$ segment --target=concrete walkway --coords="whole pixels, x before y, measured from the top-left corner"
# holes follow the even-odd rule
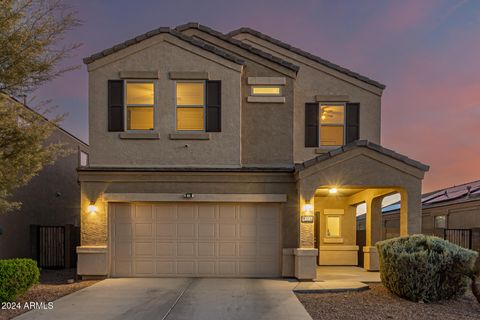
[[[369,283],[374,283],[381,282],[379,272],[370,272],[365,270],[365,269],[353,266],[317,266],[317,281],[327,281],[331,280],[340,281],[355,281]]]
[[[53,310],[35,310],[26,313],[15,319],[23,320],[28,319],[67,319],[76,320],[117,319],[122,320],[149,319],[170,320],[193,319],[206,319],[210,320],[219,319],[239,319],[285,320],[289,319],[304,320],[312,320],[292,291],[298,282],[279,279],[237,279],[199,278],[195,279],[183,278],[124,278],[122,279],[108,279],[64,297],[55,301]]]

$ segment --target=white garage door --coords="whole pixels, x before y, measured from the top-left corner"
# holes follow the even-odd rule
[[[279,204],[197,203],[110,203],[111,229],[111,274],[118,277],[125,276],[145,277],[150,276],[237,277],[265,277],[280,276],[281,228]]]

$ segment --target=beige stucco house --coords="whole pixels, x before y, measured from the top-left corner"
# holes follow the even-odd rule
[[[367,244],[363,249],[368,270],[378,270],[378,259],[373,244],[380,239],[381,198],[396,192],[402,193],[401,234],[418,233],[421,229],[420,201],[422,180],[427,166],[380,146],[381,97],[385,86],[375,81],[248,28],[243,28],[225,35],[195,22],[173,28],[159,28],[84,59],[89,73],[90,162],[88,167],[78,170],[81,187],[81,245],[78,249],[78,273],[83,276],[138,277],[178,276],[199,277],[262,277],[293,276],[300,279],[314,279],[317,265],[357,265],[357,246],[355,236],[355,205],[367,202]]]

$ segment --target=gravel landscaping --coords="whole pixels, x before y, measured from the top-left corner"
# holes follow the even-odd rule
[[[23,313],[30,310],[24,308],[24,304],[27,302],[42,302],[47,303],[56,300],[61,297],[89,286],[99,281],[98,280],[78,281],[72,283],[68,283],[69,280],[74,279],[75,275],[75,269],[67,269],[63,270],[42,270],[41,275],[40,284],[35,285],[24,294],[19,297],[16,302],[19,303],[20,309],[0,310],[0,320],[5,320],[10,319]]]
[[[370,289],[366,291],[322,294],[297,294],[298,298],[314,320],[326,319],[331,320],[339,319],[344,320],[353,320],[366,319],[370,320],[381,319],[408,319],[423,320],[438,319],[447,320],[480,319],[480,305],[469,290],[461,299],[428,304],[424,303],[415,303],[400,298],[392,294],[381,284],[370,284]]]

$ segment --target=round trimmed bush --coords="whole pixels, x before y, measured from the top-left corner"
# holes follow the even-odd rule
[[[33,284],[39,283],[40,272],[37,266],[37,262],[31,259],[6,259],[4,260],[0,260],[0,302],[15,301],[18,295],[22,294],[28,290]]]
[[[468,275],[472,270],[478,254],[474,251],[466,249],[434,236],[412,235],[378,242],[376,246],[380,262],[380,274],[383,285],[393,293],[401,297],[416,302],[421,301],[430,302],[455,298],[461,296],[465,293],[468,283]]]

